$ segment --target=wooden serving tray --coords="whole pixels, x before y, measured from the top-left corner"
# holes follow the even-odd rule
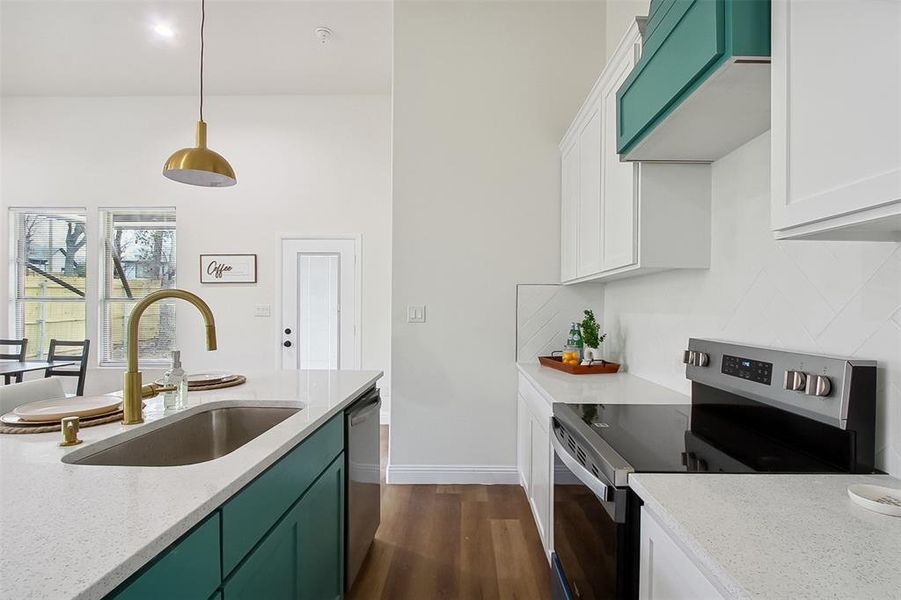
[[[621,365],[617,363],[605,361],[595,361],[589,365],[575,365],[563,364],[561,356],[540,356],[539,361],[541,365],[559,370],[574,375],[601,374],[617,373]]]

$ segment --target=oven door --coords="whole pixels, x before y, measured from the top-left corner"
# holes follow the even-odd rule
[[[630,570],[626,521],[628,490],[614,487],[597,468],[591,457],[591,451],[578,436],[554,419],[551,439],[554,450],[553,515],[552,594],[553,600],[607,600],[630,597]]]

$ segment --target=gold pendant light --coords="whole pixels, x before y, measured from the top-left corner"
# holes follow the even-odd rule
[[[196,147],[182,148],[171,155],[163,167],[163,175],[172,180],[186,184],[207,187],[228,187],[236,184],[236,179],[234,171],[226,159],[219,154],[207,148],[207,125],[203,119],[203,76],[204,52],[205,0],[201,0],[200,59],[200,119],[197,123],[196,130]]]

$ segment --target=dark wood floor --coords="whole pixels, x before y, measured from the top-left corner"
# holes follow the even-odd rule
[[[543,599],[549,597],[549,568],[524,494],[520,486],[438,485],[387,485],[383,487],[381,524],[374,543],[348,598],[352,600],[511,599]],[[382,427],[383,455],[387,448],[387,427]]]

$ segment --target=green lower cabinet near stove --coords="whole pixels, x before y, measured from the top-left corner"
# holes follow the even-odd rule
[[[239,492],[204,521],[162,553],[107,597],[116,600],[232,600],[265,598],[269,600],[322,600],[342,598],[344,582],[345,467],[344,462],[344,414],[339,413]]]
[[[237,568],[224,585],[223,600],[256,600],[262,598],[269,600],[321,600],[341,598],[343,592],[344,484],[344,456],[342,452],[297,503],[267,535],[251,554]]]
[[[770,0],[655,0],[651,6],[651,14],[645,28],[642,57],[617,93],[617,152],[630,160],[656,160],[664,157],[642,155],[632,156],[636,148],[674,111],[708,80],[730,63],[757,62],[768,63],[770,55]],[[665,155],[665,159],[698,158]]]

